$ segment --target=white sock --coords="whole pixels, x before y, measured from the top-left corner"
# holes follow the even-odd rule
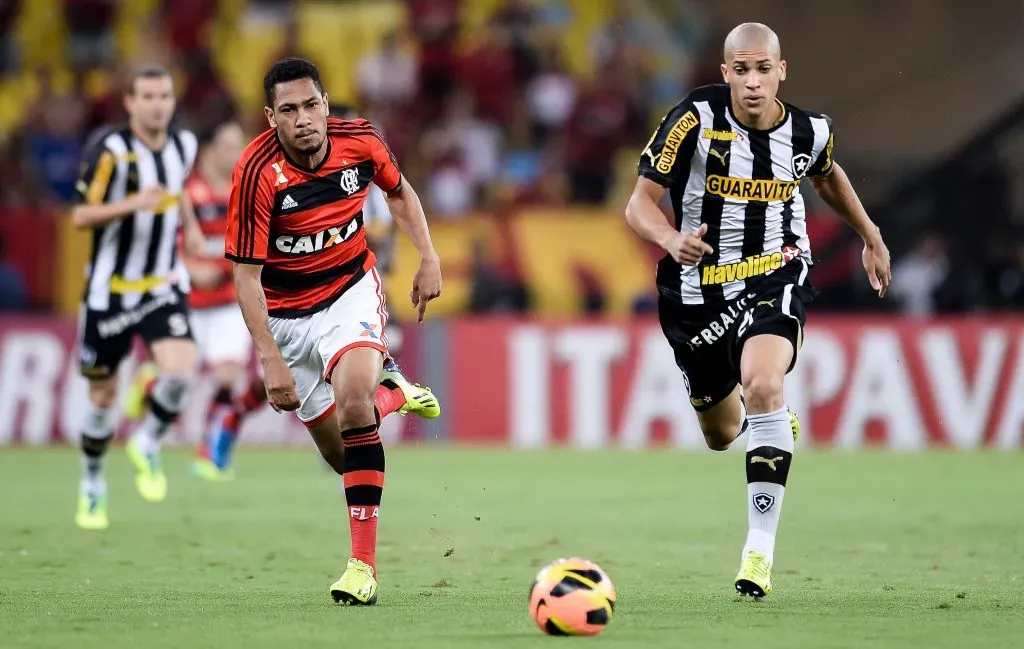
[[[103,463],[105,455],[113,434],[113,424],[110,409],[97,407],[90,402],[83,425],[80,442],[82,451],[82,477],[80,485],[80,489],[85,492],[103,494],[106,490],[106,485],[103,473]]]
[[[752,550],[767,555],[769,562],[773,562],[775,542],[785,491],[785,486],[792,460],[794,441],[787,408],[775,412],[746,415],[749,422],[746,462],[748,520],[749,528],[747,540],[742,553],[743,558]]]
[[[191,377],[172,375],[161,375],[154,384],[148,399],[149,410],[135,434],[134,441],[143,453],[149,455],[159,452],[161,440],[176,419],[184,403]]]
[[[148,412],[140,425],[137,429],[134,436],[134,443],[138,445],[143,454],[150,455],[159,452],[160,448],[160,439],[169,427],[169,423],[162,420],[151,412]]]

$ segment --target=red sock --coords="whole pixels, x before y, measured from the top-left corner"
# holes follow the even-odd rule
[[[351,534],[351,556],[370,565],[377,574],[375,557],[378,519],[385,474],[384,453],[376,425],[343,431],[342,436],[345,453],[343,480]]]
[[[375,405],[379,413],[381,418],[397,411],[406,404],[405,396],[399,388],[388,388],[383,385],[378,386],[375,401]]]

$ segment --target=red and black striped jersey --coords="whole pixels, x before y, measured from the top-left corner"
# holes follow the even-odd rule
[[[264,132],[249,145],[234,170],[228,216],[225,256],[236,263],[263,264],[262,278],[269,314],[275,317],[298,317],[325,309],[375,265],[376,257],[367,246],[363,218],[363,207],[371,181],[389,194],[400,186],[402,176],[394,156],[381,134],[366,119],[342,120],[328,119],[327,154],[317,169],[306,169],[288,160],[274,129]]]
[[[204,261],[215,260],[224,267],[224,278],[219,284],[211,288],[202,288],[193,285],[189,297],[189,306],[194,309],[205,309],[234,303],[236,298],[230,271],[230,263],[223,258],[225,247],[225,237],[229,197],[228,193],[216,191],[204,178],[195,173],[186,185],[185,190],[192,204],[206,244]]]

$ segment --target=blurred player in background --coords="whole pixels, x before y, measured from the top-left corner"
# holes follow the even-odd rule
[[[269,401],[278,410],[297,411],[326,461],[343,477],[353,550],[346,571],[329,589],[336,602],[368,605],[377,602],[376,535],[386,462],[378,428],[385,415],[403,409],[433,418],[440,414],[440,406],[430,391],[412,386],[397,372],[381,371],[388,354],[386,333],[387,309],[374,254],[367,246],[362,213],[368,186],[375,183],[386,192],[391,213],[422,254],[410,296],[422,321],[429,301],[441,294],[441,269],[418,196],[404,179],[382,135],[365,120],[346,121],[328,118],[328,105],[317,68],[307,60],[291,58],[275,63],[264,78],[265,112],[271,128],[249,144],[233,175],[225,255],[232,261],[238,301],[262,365]]]
[[[129,127],[104,134],[89,150],[77,188],[77,203],[70,214],[76,228],[92,230],[92,248],[79,324],[79,354],[82,374],[89,380],[90,411],[86,415],[81,435],[83,474],[75,523],[85,529],[103,529],[109,525],[103,462],[113,434],[112,408],[116,394],[118,366],[129,353],[135,335],[144,339],[159,371],[148,397],[148,411],[125,448],[137,470],[136,487],[143,498],[154,503],[165,500],[168,485],[160,462],[160,441],[182,408],[195,373],[197,356],[186,301],[190,281],[178,253],[179,228],[183,228],[186,246],[192,254],[201,254],[204,241],[183,189],[197,155],[197,138],[188,131],[169,128],[176,103],[171,75],[162,68],[146,68],[134,74],[124,101],[129,117]]]
[[[749,427],[746,460],[748,534],[734,588],[741,594],[762,597],[770,592],[776,533],[799,422],[784,404],[783,378],[795,366],[805,320],[804,306],[815,295],[807,280],[811,256],[803,201],[797,185],[806,176],[819,195],[864,239],[863,264],[873,288],[883,297],[891,278],[889,254],[879,232],[866,213],[845,173],[834,161],[831,119],[780,101],[776,96],[787,71],[777,35],[762,23],[746,23],[735,28],[725,41],[722,72],[727,85],[698,87],[668,113],[642,153],[638,165],[639,178],[626,210],[627,222],[640,237],[662,247],[667,254],[658,265],[659,319],[683,374],[707,444],[713,450],[724,450]],[[659,207],[668,190],[676,222],[669,226]]]
[[[217,389],[207,417],[208,429],[203,436],[193,468],[196,474],[209,480],[231,479],[233,473],[228,465],[243,417],[265,404],[266,394],[262,379],[255,375],[249,377],[241,394],[235,394],[238,384],[247,373],[252,354],[251,339],[237,304],[230,262],[223,257],[232,171],[245,146],[244,131],[237,121],[225,121],[201,137],[197,168],[186,188],[205,238],[206,248],[202,257],[185,256],[185,261],[193,284],[189,300],[200,360],[209,366],[217,383]]]

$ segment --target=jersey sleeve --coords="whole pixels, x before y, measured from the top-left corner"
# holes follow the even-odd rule
[[[260,168],[254,168],[258,161],[248,157],[243,159],[236,165],[233,175],[228,210],[225,240],[225,257],[233,262],[261,265],[266,259],[268,246],[270,218],[273,202],[273,193],[268,181]]]
[[[77,204],[100,204],[108,201],[113,179],[117,171],[117,161],[115,155],[101,142],[93,147],[82,162],[73,200]]]
[[[692,102],[686,100],[674,107],[662,120],[641,154],[638,166],[638,175],[649,179],[665,187],[670,187],[676,183],[681,171],[688,168],[689,162],[695,150],[699,131],[700,118],[696,109]]]
[[[832,126],[832,120],[826,116],[823,116],[825,124],[827,125],[827,139],[825,145],[822,149],[817,158],[809,169],[806,175],[809,177],[816,177],[827,176],[832,172],[834,167],[833,158],[834,133]]]
[[[182,149],[182,155],[186,170],[186,176],[191,174],[194,168],[198,153],[198,138],[193,132],[186,130],[182,130],[179,135]]]
[[[374,134],[367,138],[371,150],[371,154],[374,165],[374,173],[373,182],[386,193],[390,193],[398,189],[402,181],[401,173],[395,156],[381,134],[374,129]]]

